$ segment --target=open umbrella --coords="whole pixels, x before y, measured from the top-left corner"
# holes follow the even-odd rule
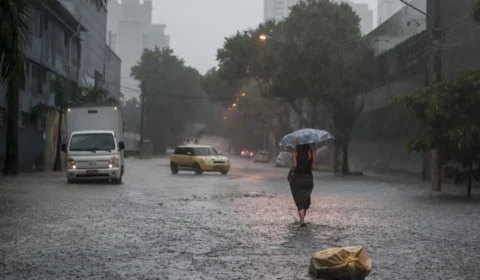
[[[279,144],[282,146],[293,146],[305,144],[321,143],[334,138],[329,132],[322,130],[305,128],[305,129],[298,130],[283,137]]]

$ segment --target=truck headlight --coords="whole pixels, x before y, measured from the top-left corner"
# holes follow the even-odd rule
[[[205,160],[204,158],[204,162],[209,163],[209,164],[213,163],[214,159],[210,158],[206,158]]]
[[[66,162],[67,164],[67,169],[75,169],[77,168],[75,160],[71,158],[67,158]]]
[[[119,166],[119,161],[118,157],[112,157],[109,162],[109,168],[118,168]]]

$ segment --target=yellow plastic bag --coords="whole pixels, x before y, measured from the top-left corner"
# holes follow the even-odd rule
[[[350,247],[332,248],[315,253],[312,257],[310,262],[309,273],[316,277],[320,277],[326,280],[340,279],[343,280],[352,280],[363,279],[368,276],[372,269],[371,260],[367,253],[366,249],[362,246],[355,247]]]

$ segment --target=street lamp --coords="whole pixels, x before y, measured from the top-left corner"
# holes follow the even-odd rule
[[[248,94],[245,93],[242,93],[241,96],[244,97]]]
[[[238,105],[235,103],[233,103],[232,106],[235,107]]]
[[[259,35],[259,39],[262,41],[272,40],[282,44],[284,44],[286,43],[282,41],[269,35],[264,34],[260,34],[262,35]]]

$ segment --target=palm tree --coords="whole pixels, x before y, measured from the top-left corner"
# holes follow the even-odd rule
[[[19,164],[18,154],[19,114],[19,93],[25,83],[25,44],[29,34],[28,27],[28,21],[35,5],[45,5],[49,0],[0,0],[0,90],[6,86],[6,98],[7,102],[6,123],[6,143],[5,162],[3,172],[4,175],[17,175]],[[100,0],[88,0],[100,10],[102,7]]]
[[[14,175],[18,174],[18,167],[19,163],[18,159],[19,109],[19,92],[25,83],[25,45],[28,34],[28,22],[33,1],[29,0],[0,0],[0,39],[0,85],[7,89],[6,94],[7,105],[6,120],[6,141],[5,164],[3,174],[8,175]]]

